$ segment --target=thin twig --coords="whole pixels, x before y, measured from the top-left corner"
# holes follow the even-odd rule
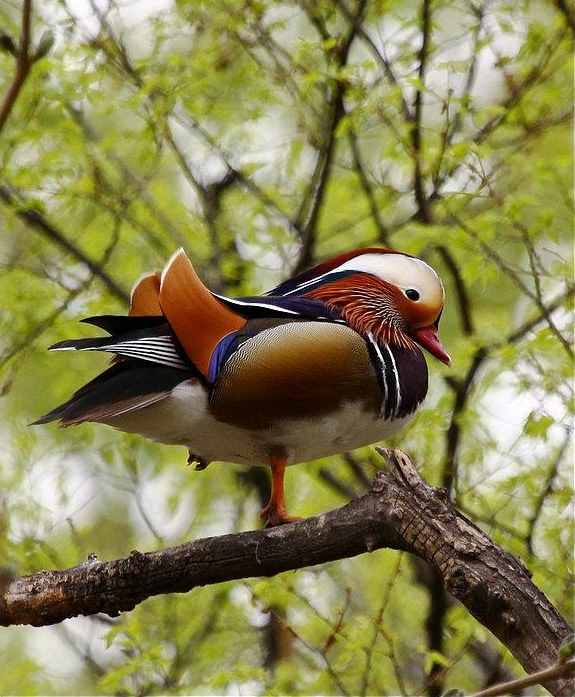
[[[34,325],[33,329],[22,337],[20,335],[20,341],[8,349],[5,354],[0,356],[0,367],[4,367],[11,360],[33,344],[46,330],[53,326],[55,320],[64,312],[65,312],[78,295],[85,291],[93,279],[91,275],[87,281],[76,288],[70,291],[66,299],[54,310],[45,318]]]
[[[483,143],[501,127],[514,112],[514,108],[520,104],[534,86],[544,81],[548,75],[544,72],[552,59],[556,54],[566,30],[562,29],[549,39],[541,51],[541,57],[522,80],[520,84],[515,84],[509,95],[498,105],[501,107],[497,114],[490,119],[471,137],[470,142],[476,145]],[[441,198],[443,185],[457,174],[468,163],[464,161],[456,163],[443,172],[437,179],[432,192],[428,198],[429,204]],[[403,224],[414,216],[410,216]]]
[[[528,333],[558,309],[564,306],[567,301],[574,297],[575,288],[571,285],[563,294],[547,305],[533,318],[527,321],[514,331],[499,341],[484,344],[476,349],[466,374],[462,380],[446,379],[447,384],[455,391],[455,397],[450,424],[446,433],[446,453],[443,466],[442,477],[442,486],[449,490],[453,487],[455,475],[455,464],[461,435],[460,416],[466,406],[475,377],[487,358],[502,346],[515,344],[525,337]]]
[[[105,158],[112,162],[119,171],[121,175],[137,193],[138,202],[144,205],[147,211],[156,218],[162,227],[170,236],[178,246],[184,246],[185,239],[180,232],[181,223],[177,227],[159,207],[154,204],[146,190],[147,181],[140,180],[134,172],[117,153],[109,148],[105,148]],[[66,107],[75,123],[80,127],[84,135],[88,140],[96,145],[101,145],[101,136],[87,119],[85,113],[75,105],[67,102]],[[154,234],[152,230],[148,229],[147,234],[156,249],[163,254],[170,253],[174,250],[168,248],[166,244]],[[138,219],[136,227],[143,229],[144,223]]]
[[[364,468],[360,463],[360,462],[352,453],[348,452],[342,455],[342,457],[349,467],[354,476],[363,489],[364,490],[368,490],[371,484],[371,480]]]
[[[383,621],[383,617],[388,604],[392,589],[400,570],[403,558],[403,554],[399,552],[395,566],[386,584],[383,592],[380,606],[373,622],[373,630],[370,642],[366,648],[366,660],[361,679],[361,685],[359,691],[359,695],[364,696],[367,692],[371,670],[374,651],[379,635],[384,632]],[[404,686],[399,684],[403,694],[405,695]]]
[[[468,336],[474,334],[474,326],[472,314],[472,306],[466,286],[459,268],[450,250],[444,245],[438,245],[436,248],[447,267],[453,279],[455,287],[463,333]]]
[[[319,468],[318,475],[319,479],[330,486],[335,491],[347,500],[351,500],[356,497],[357,494],[353,488],[347,483],[335,475],[331,470],[326,467]]]
[[[553,484],[558,472],[559,467],[567,451],[572,440],[572,428],[566,427],[563,441],[556,456],[554,458],[553,463],[547,475],[544,489],[539,494],[536,500],[533,512],[528,522],[528,533],[526,539],[526,543],[530,554],[534,556],[533,541],[534,531],[542,511],[545,500],[553,491]]]
[[[357,134],[354,129],[350,129],[348,133],[348,139],[358,179],[367,199],[371,215],[372,220],[378,232],[378,241],[387,247],[391,246],[388,230],[382,219],[372,186],[365,170],[360,151]]]
[[[513,691],[532,686],[539,685],[545,681],[556,678],[571,677],[575,674],[575,659],[570,659],[563,662],[559,662],[548,668],[514,680],[489,687],[479,692],[475,693],[472,697],[497,697],[501,695],[507,695]]]
[[[474,86],[477,73],[477,66],[480,53],[479,44],[482,37],[483,22],[486,11],[486,2],[483,2],[479,7],[475,8],[471,5],[473,11],[476,17],[476,22],[473,29],[471,46],[470,50],[471,54],[464,87],[459,98],[460,104],[467,104],[471,102],[471,93]],[[446,119],[446,124],[445,129],[442,135],[442,140],[439,154],[434,168],[433,183],[435,190],[438,187],[441,174],[441,168],[445,154],[453,142],[455,137],[459,132],[464,122],[461,107],[457,112],[452,122],[449,122],[449,97],[445,105]]]
[[[502,259],[482,238],[482,236],[458,215],[448,208],[450,214],[459,227],[464,231],[477,243],[488,258],[504,273],[512,280],[522,292],[530,298],[543,313],[547,311],[542,299],[540,293],[532,291],[510,267],[504,263]],[[566,352],[572,360],[575,356],[574,350],[569,342],[561,333],[548,312],[545,318],[551,330],[555,335]]]

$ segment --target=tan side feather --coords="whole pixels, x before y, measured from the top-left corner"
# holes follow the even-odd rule
[[[243,326],[247,322],[244,318],[230,310],[217,300],[203,284],[183,250],[181,248],[170,260],[162,273],[159,298],[161,308],[187,355],[204,376],[208,376],[210,360],[214,349],[223,337]]]
[[[131,316],[160,316],[162,312],[159,301],[160,283],[160,276],[158,272],[153,272],[144,275],[137,281],[132,290],[129,314]]]

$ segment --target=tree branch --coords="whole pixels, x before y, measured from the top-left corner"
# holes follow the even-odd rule
[[[354,26],[356,34],[362,39],[376,60],[382,68],[383,73],[390,84],[396,88],[400,94],[401,106],[403,117],[406,123],[410,123],[413,119],[413,115],[405,98],[400,81],[393,68],[390,62],[381,50],[377,46],[360,22],[358,18],[353,15],[346,6],[344,0],[335,0],[338,8],[346,19]]]
[[[422,136],[423,122],[423,103],[427,62],[432,29],[431,20],[431,0],[423,0],[421,11],[422,44],[419,54],[418,83],[413,106],[414,120],[411,132],[411,137],[414,165],[414,193],[417,206],[417,217],[421,222],[428,223],[433,219],[425,190],[422,162],[423,152],[423,140]]]
[[[0,201],[3,201],[14,209],[17,216],[29,226],[37,230],[62,249],[86,265],[93,275],[101,280],[111,293],[123,302],[129,302],[129,295],[102,267],[99,263],[89,258],[78,246],[73,243],[57,228],[49,222],[39,210],[28,205],[20,199],[16,195],[8,186],[0,185]]]
[[[85,564],[63,571],[45,571],[3,584],[0,600],[0,625],[16,624],[49,625],[80,614],[106,613],[115,616],[154,595],[173,592],[186,592],[200,586],[256,576],[272,576],[284,571],[327,562],[385,548],[409,551],[427,561],[441,576],[449,592],[467,607],[469,612],[505,644],[528,673],[543,670],[557,661],[560,644],[572,630],[539,589],[531,582],[529,573],[521,561],[507,553],[450,504],[444,490],[432,488],[421,479],[410,459],[400,451],[379,450],[389,463],[389,468],[378,472],[370,492],[341,508],[318,517],[282,527],[207,538],[150,553],[133,552],[128,558],[102,563],[92,556]],[[542,684],[555,695],[572,695],[575,684],[571,678],[551,678]]]
[[[326,189],[331,171],[337,138],[336,134],[338,126],[345,113],[344,104],[345,82],[338,76],[329,90],[325,107],[326,115],[321,126],[316,164],[295,222],[297,228],[301,230],[301,246],[294,269],[294,273],[299,273],[308,267],[313,261],[313,249],[315,242],[318,218],[325,198]],[[326,58],[332,62],[338,73],[347,63],[350,49],[356,35],[356,28],[366,10],[366,3],[360,1],[356,6],[353,16],[355,21],[345,37],[341,38],[327,53]],[[324,40],[332,39],[322,21],[307,9],[310,19]]]
[[[0,106],[0,132],[1,132],[19,95],[25,81],[33,64],[33,59],[30,55],[30,45],[32,5],[32,0],[24,0],[22,8],[22,26],[18,49],[14,45],[14,54],[16,61],[16,70],[12,81]]]
[[[545,680],[556,677],[571,676],[575,675],[575,659],[570,659],[566,661],[559,661],[553,665],[536,673],[529,675],[503,683],[489,687],[473,695],[472,697],[495,697],[501,695],[506,695],[524,688],[542,684]]]
[[[575,37],[575,13],[571,4],[566,0],[555,0],[555,4],[564,17],[565,21],[571,32]]]

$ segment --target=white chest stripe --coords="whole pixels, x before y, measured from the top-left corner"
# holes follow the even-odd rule
[[[399,418],[402,401],[401,386],[397,364],[391,348],[387,345],[380,346],[374,338],[372,334],[368,333],[367,338],[373,350],[377,364],[376,368],[383,394],[382,404],[380,410],[380,418],[391,420]]]
[[[374,350],[380,365],[379,366],[379,373],[383,381],[384,393],[380,409],[379,415],[380,419],[385,417],[386,405],[388,394],[388,388],[386,374],[386,367],[384,359],[379,347],[370,331],[367,336]]]
[[[395,359],[391,350],[387,344],[385,347],[390,357],[396,385],[397,391],[396,405],[395,408],[394,413],[397,418],[401,403],[401,390],[399,376]]]

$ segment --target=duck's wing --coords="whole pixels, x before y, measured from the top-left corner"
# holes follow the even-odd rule
[[[104,316],[83,320],[101,327],[111,332],[111,336],[107,337],[65,340],[52,345],[49,349],[55,351],[68,350],[108,352],[120,356],[134,358],[140,360],[186,371],[194,370],[186,355],[179,346],[168,324],[161,318],[153,318],[144,327],[141,322],[135,323],[131,322],[132,318],[128,317]]]
[[[149,406],[166,398],[177,385],[190,377],[181,370],[157,364],[151,365],[140,360],[126,359],[113,365],[76,391],[67,401],[52,410],[31,424],[36,425],[58,420],[63,427],[90,421],[104,421]]]
[[[153,404],[167,397],[177,384],[199,375],[177,343],[173,333],[163,316],[108,316],[89,317],[83,321],[102,328],[111,335],[106,337],[66,340],[53,345],[50,350],[102,351],[114,354],[113,365],[75,392],[69,399],[33,423],[40,424],[58,420],[64,426],[90,421],[103,421]]]
[[[53,409],[32,424],[36,425],[58,420],[63,427],[89,421],[104,421],[151,405],[166,398],[175,386],[187,379],[196,376],[196,372],[179,345],[161,310],[159,303],[160,277],[159,273],[149,273],[141,277],[134,286],[131,295],[129,316],[104,315],[85,318],[81,321],[103,329],[111,336],[105,337],[61,341],[51,346],[50,350],[96,350],[114,354],[111,367],[80,388],[66,401]]]

